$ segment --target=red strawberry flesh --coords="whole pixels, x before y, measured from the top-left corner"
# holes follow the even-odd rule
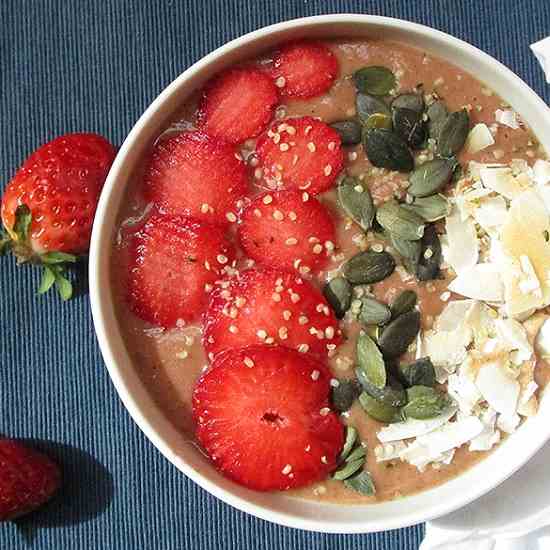
[[[197,426],[196,437],[216,466],[225,476],[249,488],[262,491],[281,490],[303,486],[325,478],[334,468],[343,443],[343,426],[329,406],[330,373],[324,365],[311,357],[282,347],[272,346],[254,346],[222,354],[199,380],[193,393],[193,411]]]

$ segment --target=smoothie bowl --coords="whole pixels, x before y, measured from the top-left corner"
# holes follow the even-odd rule
[[[550,405],[543,392],[550,374],[547,311],[550,300],[550,132],[548,108],[520,79],[487,55],[448,35],[408,22],[370,16],[346,15],[308,18],[275,25],[228,43],[188,69],[155,100],[127,137],[109,175],[96,215],[90,258],[90,288],[95,327],[107,367],[124,405],[147,436],[176,467],[218,498],[256,516],[290,526],[328,532],[366,532],[406,526],[455,510],[491,489],[525,463],[550,436],[545,416]]]

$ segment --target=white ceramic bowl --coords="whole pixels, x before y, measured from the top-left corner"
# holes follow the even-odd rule
[[[221,477],[196,447],[186,442],[153,401],[137,375],[125,347],[115,316],[109,284],[109,258],[114,236],[116,215],[129,177],[147,149],[187,96],[220,70],[289,39],[347,37],[396,39],[451,62],[463,70],[474,74],[507,101],[531,127],[546,150],[550,151],[550,110],[526,84],[500,63],[471,45],[431,28],[396,19],[363,15],[329,15],[293,20],[264,28],[232,41],[195,63],[166,88],[140,118],[123,144],[110,172],[100,199],[93,230],[90,258],[90,292],[94,324],[103,356],[113,382],[124,404],[135,421],[160,452],[182,472],[212,494],[239,509],[264,519],[288,526],[323,532],[362,533],[402,527],[421,522],[453,511],[492,489],[525,463],[550,437],[550,397],[543,398],[539,414],[530,419],[487,458],[460,476],[436,488],[398,500],[371,505],[334,505],[294,499],[282,494],[265,494],[249,491]]]

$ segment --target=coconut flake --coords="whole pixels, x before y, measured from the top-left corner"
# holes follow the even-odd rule
[[[491,263],[481,263],[462,271],[448,286],[449,290],[465,297],[488,302],[501,302],[503,299],[503,287],[500,274],[499,266]]]
[[[446,217],[446,231],[448,242],[448,247],[446,251],[445,261],[451,265],[456,273],[472,268],[478,261],[478,240],[473,220],[469,218],[462,220],[458,209],[455,209],[451,215]]]
[[[466,348],[469,344],[472,337],[471,330],[461,324],[455,331],[428,331],[424,334],[423,343],[423,351],[426,356],[429,356],[435,367],[442,367],[449,373],[454,372],[454,368],[465,360],[466,356]]]
[[[507,212],[507,208],[505,199],[499,195],[492,197],[487,197],[480,200],[477,208],[473,209],[472,215],[477,223],[484,229],[487,231],[499,226],[503,224],[506,218]]]
[[[521,420],[518,414],[515,413],[509,416],[501,414],[497,416],[497,427],[504,432],[509,434],[513,433],[519,424]]]
[[[486,124],[482,123],[477,123],[470,131],[467,138],[465,146],[466,149],[469,153],[474,154],[494,144],[495,142],[494,138]]]
[[[502,195],[506,198],[510,200],[520,195],[526,188],[525,182],[519,181],[514,176],[511,167],[493,167],[491,168],[481,168],[479,172],[481,180],[484,186]]]
[[[537,353],[541,358],[546,359],[550,359],[550,319],[546,319],[543,323],[536,337],[535,342],[535,349]]]
[[[454,402],[446,411],[439,416],[428,420],[419,420],[410,418],[405,421],[391,424],[383,428],[377,433],[377,437],[380,442],[384,443],[417,437],[430,433],[446,423],[454,416],[458,408]]]
[[[446,304],[445,308],[437,318],[434,324],[434,328],[438,331],[450,331],[454,330],[463,324],[469,312],[477,302],[474,300],[455,300]]]
[[[502,361],[496,360],[486,362],[480,369],[475,382],[478,389],[486,401],[498,412],[509,417],[516,413],[517,406],[520,388],[518,381],[512,378],[506,371]]]
[[[393,460],[400,458],[400,453],[406,449],[406,444],[402,441],[396,441],[391,443],[384,443],[379,445],[374,448],[374,452],[375,456],[377,462],[382,462],[386,461]]]
[[[490,408],[483,412],[480,419],[483,424],[483,429],[481,433],[470,441],[469,451],[489,451],[494,445],[500,441],[500,431],[495,428],[497,414],[495,410]]]
[[[542,159],[538,159],[535,163],[533,167],[533,175],[534,179],[537,184],[542,186],[550,183],[550,162]]]
[[[518,321],[508,318],[510,319],[495,319],[495,326],[499,337],[503,344],[503,349],[508,351],[517,350],[517,362],[518,364],[531,358],[533,350],[531,345],[528,340],[526,330]]]
[[[520,128],[519,121],[518,123],[517,115],[514,111],[510,110],[505,110],[497,109],[495,112],[495,118],[496,122],[500,124],[508,127],[514,129]]]
[[[449,395],[455,399],[459,406],[459,411],[469,416],[482,398],[482,396],[476,385],[467,377],[459,373],[450,375],[448,379],[448,384],[447,388]]]

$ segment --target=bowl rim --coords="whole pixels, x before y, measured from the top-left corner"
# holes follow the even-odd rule
[[[550,110],[539,96],[522,80],[509,69],[493,57],[467,42],[441,31],[416,23],[396,18],[363,14],[335,14],[298,18],[266,26],[229,41],[200,59],[175,78],[153,101],[136,122],[120,148],[106,180],[98,205],[93,226],[89,258],[89,282],[91,309],[95,331],[104,362],[114,386],[123,404],[136,424],[157,449],[178,469],[205,490],[229,505],[262,519],[285,526],[326,533],[366,533],[409,526],[442,516],[468,504],[495,487],[510,476],[534,455],[550,437],[550,429],[528,448],[523,448],[520,459],[510,468],[474,487],[470,493],[438,504],[438,510],[430,512],[411,510],[401,517],[378,520],[379,525],[374,525],[366,519],[365,525],[352,522],[331,523],[329,527],[319,519],[308,519],[297,517],[292,514],[270,509],[227,491],[190,466],[184,459],[175,456],[167,442],[162,438],[132,394],[118,367],[109,333],[106,328],[107,302],[101,283],[101,256],[104,250],[104,242],[110,244],[112,237],[112,228],[102,223],[108,209],[111,196],[124,167],[125,158],[142,131],[154,117],[167,100],[188,80],[213,62],[257,39],[268,35],[301,27],[342,23],[372,25],[425,34],[438,40],[451,43],[471,58],[480,58],[492,65],[508,79],[514,80],[541,112],[547,112],[550,116]]]

